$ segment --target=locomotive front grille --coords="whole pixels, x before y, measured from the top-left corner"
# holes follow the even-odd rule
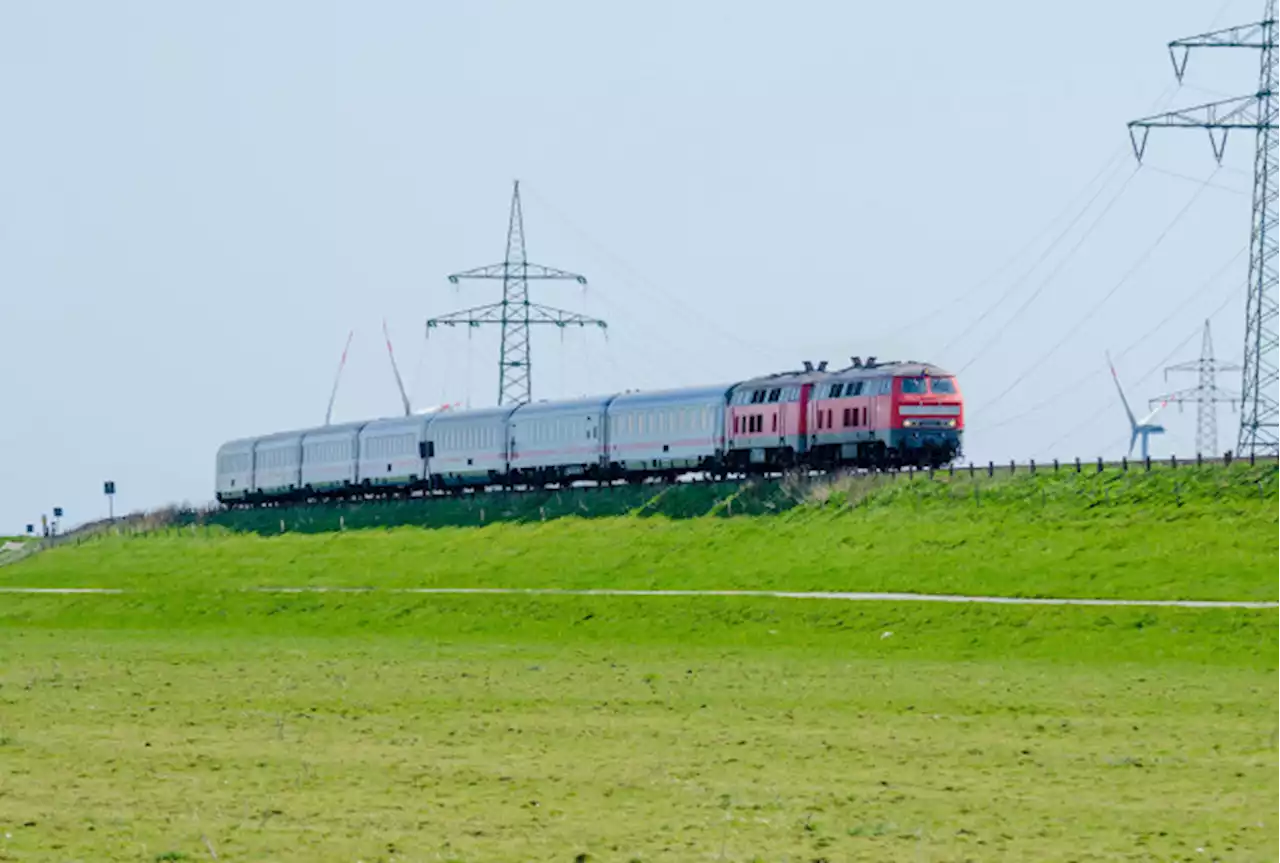
[[[948,429],[956,427],[957,423],[955,419],[932,419],[922,418],[920,419],[911,419],[903,421],[903,426],[909,428],[944,428]]]
[[[957,405],[933,405],[921,404],[913,405],[905,404],[899,406],[899,413],[903,416],[958,416],[961,408]]]

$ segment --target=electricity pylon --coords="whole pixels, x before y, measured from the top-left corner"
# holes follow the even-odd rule
[[[1204,325],[1201,354],[1199,360],[1179,364],[1165,368],[1166,382],[1170,372],[1198,372],[1198,383],[1196,387],[1172,392],[1151,400],[1151,404],[1158,402],[1176,403],[1180,408],[1188,402],[1197,404],[1196,452],[1200,455],[1214,457],[1219,456],[1217,438],[1217,405],[1225,402],[1233,405],[1240,400],[1239,394],[1218,388],[1216,382],[1217,373],[1228,371],[1240,371],[1242,366],[1232,363],[1218,362],[1214,357],[1210,325],[1207,319]]]
[[[1260,70],[1257,90],[1253,94],[1175,111],[1130,122],[1129,131],[1136,157],[1141,161],[1150,129],[1161,127],[1206,129],[1214,156],[1220,164],[1230,129],[1255,130],[1256,140],[1251,230],[1249,282],[1243,357],[1242,410],[1236,452],[1241,455],[1274,456],[1280,453],[1277,394],[1277,179],[1277,48],[1277,0],[1267,0],[1263,21],[1172,41],[1168,44],[1175,74],[1181,83],[1191,48],[1245,48],[1260,51]]]
[[[433,328],[441,326],[466,326],[475,328],[496,324],[501,326],[498,404],[510,403],[523,404],[531,401],[531,362],[530,327],[537,325],[553,325],[563,329],[570,326],[608,328],[605,321],[568,311],[533,303],[529,299],[529,280],[572,280],[584,286],[588,281],[581,275],[533,263],[527,261],[519,183],[516,179],[511,203],[505,260],[501,262],[449,275],[448,280],[455,284],[464,279],[502,280],[504,297],[501,302],[467,309],[427,320],[427,336]]]

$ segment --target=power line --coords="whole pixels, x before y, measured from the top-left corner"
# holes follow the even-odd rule
[[[534,188],[526,184],[525,189],[538,203],[603,256],[611,260],[614,265],[675,306],[688,312],[714,333],[737,345],[754,351],[787,352],[791,350],[788,346],[768,344],[745,338],[731,330],[724,329],[717,321],[672,293],[653,283],[631,264],[597,240],[556,207]],[[881,334],[890,337],[922,325],[968,300],[980,290],[996,280],[1040,241],[1069,213],[1073,211],[1079,198],[1105,175],[1118,169],[1122,164],[1125,148],[1118,147],[1096,172],[1069,200],[1068,204],[1056,214],[1026,243],[991,273],[949,303],[936,307],[923,317],[911,319],[898,328]],[[1069,224],[1051,242],[1039,259],[1019,279],[1025,279],[1066,236],[1110,185],[1110,176],[1089,198],[1085,204],[1072,218]],[[1166,101],[1171,94],[1168,88],[1155,102]],[[625,279],[632,288],[643,288],[630,279]],[[1007,297],[1007,292],[996,305]]]
[[[1110,177],[1094,193],[1068,224],[1043,251],[1039,258],[972,322],[958,335],[954,336],[939,350],[939,354],[943,354],[952,346],[960,342],[990,315],[997,308],[1024,282],[1028,279],[1088,211],[1109,185],[1112,178]],[[1057,270],[1061,269],[1072,257],[1106,212],[1124,192],[1125,187],[1132,179],[1133,173],[1125,179],[1125,184],[1107,204],[1103,212],[1088,229],[1086,234],[1059,264]],[[1082,191],[1089,189],[1099,177],[1113,168],[1119,167],[1124,151],[1122,145],[1113,154],[1104,165],[1082,189]],[[1167,87],[1152,103],[1153,110],[1163,103],[1167,104],[1177,92],[1179,86]],[[1066,209],[1047,224],[1044,230],[1036,238],[1044,235],[1070,207]],[[1006,267],[1021,256],[1022,251],[1034,244],[1034,240],[1006,262]],[[1041,285],[1041,289],[1056,275],[1056,271]],[[954,303],[942,308],[948,310]],[[987,279],[982,284],[994,279]]]
[[[1122,185],[1086,229],[1074,245],[1041,282],[1026,301],[1015,311],[1013,315],[958,372],[963,373],[985,354],[987,350],[999,341],[1000,335],[1024,312],[1063,269],[1088,239],[1123,195],[1138,172],[1137,169],[1128,175]],[[1015,283],[1000,300],[979,318],[980,323],[1019,283]],[[953,344],[973,329],[972,325],[959,336],[951,340],[940,352],[944,353]]]
[[[990,316],[1047,258],[1057,246],[1070,232],[1107,188],[1109,180],[1095,192],[1081,209],[1045,249],[1032,265],[974,320],[958,334],[954,336],[938,350],[940,354],[945,354],[950,347],[966,338],[973,330]],[[1131,173],[1077,243],[1060,263],[1058,269],[1073,256],[1076,251],[1110,209],[1120,199],[1136,171]],[[1050,278],[1057,273],[1056,269]]]
[[[1091,319],[1112,296],[1140,269],[1196,202],[1207,186],[1203,184],[1194,194],[1155,240],[1142,254],[1134,264],[1111,289],[1046,352],[1030,365],[1004,390],[989,403],[988,407],[997,403],[1016,388],[1031,373],[1036,370]]]
[[[1210,183],[1206,180],[1148,164],[1146,164],[1147,169],[1167,176],[1195,183],[1206,183],[1212,188],[1238,195],[1246,195],[1250,193],[1243,190],[1218,184]]]
[[[1221,19],[1234,0],[1223,0],[1223,1],[1216,13],[1207,26],[1211,31]]]
[[[967,301],[982,288],[993,282],[1042,239],[1066,215],[1074,209],[1077,200],[1105,174],[1118,166],[1124,154],[1124,147],[1117,150],[1078,192],[1072,196],[1068,204],[1056,214],[1028,241],[994,271],[947,304],[936,307],[923,317],[913,319],[897,329],[889,331],[889,335],[894,335],[926,323]],[[1089,199],[1067,226],[1050,243],[1036,263],[1014,283],[1014,287],[1034,270],[1068,233],[1105,189],[1108,183],[1104,183]],[[984,315],[1005,299],[1008,290]]]
[[[1170,321],[1184,310],[1191,301],[1202,295],[1203,291],[1213,285],[1247,251],[1247,247],[1242,247],[1208,279],[1196,285],[1158,322],[1146,331],[1142,336],[1115,355],[1116,360],[1122,359],[1162,329]],[[984,432],[999,428],[1026,417],[1058,401],[1064,396],[1079,389],[1084,384],[1093,379],[1097,372],[1090,372],[1029,408],[990,425],[980,426]]]
[[[597,240],[544,197],[537,189],[526,184],[525,191],[557,219],[632,279],[625,279],[632,288],[643,289],[636,281],[642,282],[643,286],[699,320],[713,333],[736,345],[750,350],[777,353],[790,352],[790,346],[761,343],[724,328],[713,318],[651,281],[626,260]],[[1069,200],[1068,204],[1056,214],[1026,243],[992,272],[950,302],[932,309],[923,317],[911,319],[896,329],[881,333],[882,337],[891,337],[922,325],[967,301],[983,288],[995,281],[1039,242],[1074,208],[1076,203],[1100,178],[1119,167],[1126,149],[1122,146],[1114,151],[1094,174]],[[1039,258],[1014,284],[967,329],[965,334],[978,324],[1006,299],[1013,290],[1034,271],[1062,241],[1110,185],[1110,177],[1089,198],[1067,225],[1050,243]],[[1153,108],[1171,99],[1178,89],[1176,85],[1165,89],[1153,102]],[[955,337],[944,349],[959,340]]]
[[[666,301],[696,317],[713,332],[741,346],[755,351],[766,350],[778,350],[778,348],[756,343],[720,326],[718,322],[695,307],[651,281],[619,255],[605,246],[553,205],[533,187],[528,192],[543,207],[600,254],[621,270],[625,280],[632,288],[644,288],[663,297]]]

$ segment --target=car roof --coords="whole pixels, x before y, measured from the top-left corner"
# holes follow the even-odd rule
[[[941,377],[953,376],[951,372],[931,363],[912,360],[877,363],[873,366],[850,366],[830,373],[833,380],[841,380],[851,378],[880,377],[885,375],[896,376],[918,376],[925,375]]]
[[[336,434],[356,432],[368,424],[368,421],[360,421],[322,426],[306,430],[302,433],[307,437],[324,434]]]
[[[647,391],[636,391],[620,394],[613,401],[609,407],[635,407],[651,404],[696,401],[724,400],[729,392],[733,389],[734,384],[724,384],[716,386],[706,386]]]
[[[265,443],[273,443],[286,441],[295,438],[299,440],[309,431],[308,430],[298,430],[279,432],[259,437],[254,440],[255,445],[259,445]]]
[[[520,405],[515,411],[514,418],[518,420],[525,417],[543,414],[570,412],[588,410],[603,411],[616,396],[611,395],[595,396],[574,399],[551,401],[539,401]]]
[[[510,415],[517,407],[505,405],[504,406],[473,409],[443,411],[432,415],[431,422],[433,426],[438,423],[460,422],[504,418]]]
[[[823,381],[830,378],[831,372],[815,370],[809,371],[790,371],[761,376],[744,381],[733,387],[734,391],[750,388],[762,388],[777,387]]]
[[[441,414],[414,414],[409,416],[382,417],[366,422],[363,426],[362,431],[371,430],[386,427],[413,425],[425,425],[437,418]]]

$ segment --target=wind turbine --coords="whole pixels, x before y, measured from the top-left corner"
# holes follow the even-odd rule
[[[459,403],[445,404],[416,411],[412,410],[410,400],[404,387],[395,357],[386,321],[382,319],[383,332],[397,388],[402,404],[404,416],[421,415],[444,411],[458,407]],[[325,417],[324,426],[330,426],[332,413],[342,373],[345,367],[349,350],[354,334],[353,329],[348,335],[336,373]]]
[[[410,400],[405,389],[399,372],[385,318],[382,323],[384,336],[396,383],[402,402],[405,417],[416,414],[421,415],[445,411],[458,407],[460,403],[446,404],[421,409],[417,411],[412,410]]]
[[[1123,391],[1115,368],[1108,353],[1107,357],[1111,372],[1131,427],[1131,436],[1127,455],[1132,456],[1134,445],[1141,436],[1141,456],[1144,461],[1149,457],[1149,435],[1154,434],[1162,434],[1166,431],[1163,426],[1153,423],[1155,416],[1167,405],[1167,401],[1162,402],[1144,418],[1140,421],[1136,420],[1131,410]]]
[[[405,416],[410,416],[412,412],[409,399],[403,385],[402,380],[395,359],[385,317],[382,322],[382,326],[387,348],[396,382],[399,393],[401,397]]]
[[[350,344],[355,331],[353,329],[349,334],[343,350],[333,385],[325,416],[325,426],[330,425],[332,411],[338,388],[342,372],[345,365]]]

